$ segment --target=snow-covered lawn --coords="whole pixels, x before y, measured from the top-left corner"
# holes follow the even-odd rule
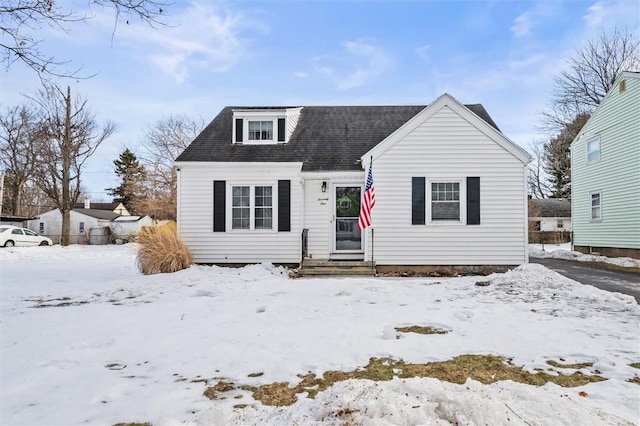
[[[114,424],[120,422],[148,422],[154,425],[195,424],[385,424],[537,425],[542,424],[637,424],[640,420],[640,386],[626,381],[640,374],[631,364],[640,362],[640,308],[633,298],[578,284],[539,265],[529,264],[504,274],[447,279],[355,278],[289,279],[285,270],[260,264],[239,269],[198,266],[170,275],[142,276],[135,267],[135,245],[116,246],[79,246],[0,249],[1,272],[0,329],[1,335],[0,424]],[[349,371],[366,365],[371,357],[390,357],[412,363],[444,361],[462,354],[492,354],[508,358],[528,371],[553,368],[546,361],[594,364],[580,370],[584,375],[599,374],[609,380],[568,389],[551,383],[539,387],[506,381],[485,385],[471,379],[461,385],[428,378],[394,379],[386,382],[363,380],[342,381],[310,400],[301,395],[291,407],[269,407],[254,400],[248,391],[235,390],[222,400],[209,400],[202,395],[205,389],[223,378],[230,382],[255,386],[279,382],[299,383],[301,374],[338,370]],[[396,332],[396,326],[427,325],[449,330],[449,334],[426,335]],[[569,375],[575,370],[554,368]],[[489,285],[477,286],[478,281],[489,281]]]

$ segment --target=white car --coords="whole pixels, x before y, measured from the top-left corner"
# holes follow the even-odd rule
[[[8,247],[19,246],[43,246],[52,245],[52,240],[46,237],[37,234],[29,229],[12,226],[2,225],[0,228],[0,246]]]

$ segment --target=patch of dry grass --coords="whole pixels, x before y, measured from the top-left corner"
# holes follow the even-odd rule
[[[635,368],[640,369],[640,362],[635,362],[637,363],[633,363],[629,364],[631,367]]]
[[[188,268],[191,264],[191,256],[186,246],[178,239],[176,229],[175,223],[171,223],[157,228],[151,228],[139,234],[138,241],[140,245],[137,255],[137,263],[141,272],[146,275],[158,273],[171,273]]]
[[[640,377],[636,376],[635,377],[628,379],[627,378],[627,383],[628,382],[640,385]]]
[[[447,334],[448,332],[447,330],[441,329],[435,327],[429,326],[419,326],[415,326],[403,327],[396,327],[395,330],[402,333],[414,333],[427,335],[434,334]]]
[[[565,364],[561,363],[554,360],[548,360],[546,363],[551,366],[558,368],[571,369],[580,369],[590,367],[594,366],[592,362]]]
[[[112,426],[152,426],[152,424],[147,422],[142,423],[136,422],[132,422],[128,423],[118,423]]]
[[[220,380],[216,385],[209,387],[204,391],[203,395],[211,400],[215,399],[219,399],[219,394],[222,393],[231,391],[236,389],[235,385],[232,383]]]
[[[366,379],[374,381],[389,381],[395,376],[401,378],[428,377],[463,385],[469,377],[486,385],[503,380],[510,380],[530,385],[539,386],[552,382],[564,387],[576,387],[589,383],[607,380],[599,375],[585,375],[579,372],[570,375],[560,374],[554,375],[542,372],[531,373],[500,357],[488,355],[462,355],[447,361],[419,364],[411,364],[389,358],[371,358],[368,365],[363,368],[348,372],[331,370],[324,373],[322,377],[317,377],[313,374],[299,375],[301,380],[295,387],[285,382],[281,382],[257,386],[239,386],[240,389],[251,392],[254,399],[270,406],[289,406],[296,402],[298,394],[307,393],[308,398],[313,398],[319,393],[329,388],[338,382],[351,379]],[[230,390],[236,390],[237,386],[231,385]]]

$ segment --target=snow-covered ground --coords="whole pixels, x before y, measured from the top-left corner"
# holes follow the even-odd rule
[[[531,244],[529,246],[529,255],[538,258],[552,258],[572,260],[586,262],[597,262],[614,264],[614,265],[626,267],[640,268],[640,259],[635,259],[627,257],[612,258],[604,256],[582,254],[582,253],[571,250],[571,243],[566,243],[562,244]]]
[[[0,321],[1,345],[0,398],[1,424],[114,424],[120,422],[149,422],[155,425],[198,424],[363,424],[559,425],[632,424],[640,423],[640,387],[627,381],[640,373],[628,364],[640,361],[640,307],[632,297],[580,285],[534,263],[488,277],[438,278],[351,278],[289,279],[285,270],[260,264],[239,269],[198,266],[173,274],[142,276],[135,267],[135,245],[18,248],[0,249],[1,275]],[[568,389],[551,383],[538,387],[505,381],[487,385],[471,380],[459,385],[428,378],[396,379],[386,382],[355,380],[340,382],[311,400],[302,396],[290,407],[268,407],[254,400],[248,391],[236,391],[223,401],[204,398],[205,383],[193,380],[222,378],[239,384],[258,385],[284,381],[297,384],[300,374],[365,367],[370,357],[391,357],[413,363],[447,360],[462,354],[493,354],[509,358],[529,371],[551,368],[545,361],[594,363],[581,371],[586,374],[597,372],[609,380]],[[443,335],[397,334],[395,326],[430,325],[451,331]],[[480,280],[491,282],[486,286],[474,285]]]

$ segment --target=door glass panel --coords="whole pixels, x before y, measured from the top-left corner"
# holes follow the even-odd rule
[[[361,234],[357,226],[360,207],[361,187],[336,187],[336,204],[335,208],[336,214],[336,225],[335,234],[337,251],[362,251],[362,244]]]

